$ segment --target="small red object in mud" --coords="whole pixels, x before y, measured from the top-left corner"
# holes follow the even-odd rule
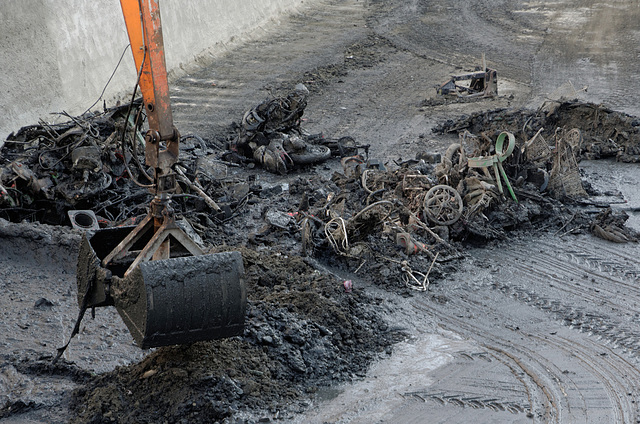
[[[353,285],[351,280],[345,280],[343,284],[345,291],[346,292],[348,293],[352,291],[352,287]]]

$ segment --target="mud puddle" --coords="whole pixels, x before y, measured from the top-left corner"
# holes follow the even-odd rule
[[[430,375],[434,370],[452,361],[455,353],[460,351],[471,350],[469,342],[457,339],[454,334],[422,334],[395,345],[393,356],[375,363],[362,380],[350,385],[319,392],[317,398],[318,406],[312,407],[304,416],[294,419],[292,423],[355,423],[386,422],[398,418],[388,413],[391,411],[396,411],[402,403],[405,396],[412,392],[434,383],[434,378]],[[419,322],[414,322],[418,326],[423,324]]]
[[[574,7],[568,7],[561,3],[546,3],[540,12],[550,18],[546,22],[547,35],[536,56],[532,70],[534,84],[537,90],[550,96],[556,95],[565,89],[565,94],[573,90],[581,90],[586,87],[588,91],[587,97],[595,102],[603,102],[619,110],[636,115],[640,112],[631,92],[640,82],[637,72],[631,71],[636,62],[626,59],[637,55],[638,34],[626,34],[625,29],[632,27],[637,19],[638,9],[637,4],[630,2],[611,3],[596,1],[590,1]],[[562,46],[561,52],[555,50],[553,46]]]
[[[604,203],[610,203],[613,209],[623,211],[629,215],[628,226],[640,231],[640,166],[636,163],[622,163],[611,160],[605,161],[582,161],[579,166],[584,173],[587,180],[599,191],[605,195],[594,200],[600,200]]]

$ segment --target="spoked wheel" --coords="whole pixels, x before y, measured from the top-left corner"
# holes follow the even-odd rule
[[[426,195],[424,201],[424,214],[433,224],[445,226],[453,224],[461,217],[463,209],[463,202],[457,190],[447,185],[436,185],[429,190]]]
[[[582,146],[583,141],[583,137],[581,132],[578,128],[573,128],[565,135],[565,139],[575,153],[579,153],[578,152]]]

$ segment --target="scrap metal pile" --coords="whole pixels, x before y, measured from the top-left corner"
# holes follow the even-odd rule
[[[146,214],[146,208],[151,197],[152,169],[144,164],[144,141],[142,128],[145,120],[139,100],[131,108],[127,105],[107,109],[102,113],[90,113],[59,124],[42,123],[22,128],[8,137],[0,151],[0,217],[15,222],[41,222],[56,225],[67,225],[74,211],[85,210],[94,212],[100,228],[134,223],[135,218]],[[180,137],[181,161],[175,168],[179,184],[173,199],[174,207],[181,213],[189,212],[194,219],[191,223],[228,217],[246,202],[248,193],[234,193],[233,182],[226,179],[228,167],[235,165],[218,159],[225,151],[225,145],[214,140],[206,141],[196,135],[188,134]],[[211,194],[224,202],[222,209],[207,193]]]
[[[368,146],[357,146],[352,137],[343,137],[338,140],[327,140],[320,134],[310,135],[301,128],[301,122],[307,103],[308,89],[302,84],[298,84],[293,91],[285,96],[271,97],[250,109],[244,115],[240,125],[235,125],[234,134],[230,139],[228,145],[230,152],[226,156],[227,160],[242,163],[257,163],[270,172],[283,175],[294,169],[325,161],[331,157],[357,153],[360,148],[368,149]]]
[[[140,158],[135,150],[123,150],[122,131],[128,107],[116,107],[99,114],[88,114],[81,117],[70,117],[69,121],[59,124],[42,123],[22,128],[8,137],[1,152],[0,197],[1,217],[13,221],[38,221],[53,224],[64,224],[63,217],[68,209],[90,209],[115,221],[137,212],[135,205],[146,200],[147,190],[123,183],[129,178],[126,162],[133,161],[139,165]],[[128,142],[134,147],[143,143],[142,139],[136,139],[133,130],[127,133]]]
[[[549,142],[552,147],[558,130],[566,131],[575,128],[581,132],[581,140],[574,140],[573,154],[578,158],[595,159],[615,158],[618,162],[640,162],[640,120],[636,117],[613,110],[603,105],[575,100],[571,101],[546,101],[537,110],[519,109],[497,109],[475,113],[457,120],[448,120],[433,128],[435,134],[458,133],[465,130],[475,134],[493,131],[508,131],[528,140],[537,133]]]
[[[462,242],[481,242],[505,237],[507,231],[557,227],[564,232],[587,231],[606,239],[619,242],[636,240],[636,235],[624,226],[626,215],[606,208],[586,210],[574,207],[589,204],[578,166],[581,155],[596,151],[594,140],[608,135],[609,129],[556,126],[552,133],[542,127],[559,114],[574,109],[614,120],[590,105],[561,104],[550,111],[531,114],[520,112],[492,111],[443,124],[437,131],[458,133],[460,138],[441,155],[418,154],[414,160],[391,164],[368,158],[368,145],[358,145],[350,136],[330,141],[319,135],[308,135],[299,127],[306,103],[306,93],[302,85],[288,95],[267,100],[245,113],[242,125],[235,126],[226,144],[192,135],[181,136],[181,161],[175,167],[179,185],[172,201],[184,229],[194,235],[221,238],[220,225],[259,209],[267,226],[276,229],[269,237],[281,237],[271,242],[290,246],[294,241],[305,256],[344,259],[351,269],[382,276],[393,285],[401,278],[411,289],[426,290],[431,272],[438,274],[450,259],[460,257]],[[68,226],[68,214],[81,209],[94,212],[101,228],[133,223],[145,214],[151,194],[146,185],[132,182],[148,181],[153,177],[143,163],[142,113],[138,102],[130,110],[128,105],[70,119],[64,124],[41,124],[25,127],[7,139],[0,153],[0,217],[13,221],[35,221]],[[332,157],[340,157],[343,172],[334,174],[330,183],[319,179],[275,197],[286,204],[271,209],[268,190],[242,171],[242,166],[262,165],[267,171],[282,174]],[[260,242],[245,219],[243,229],[225,231],[231,242]],[[612,141],[637,138],[635,127],[618,125]],[[632,143],[622,153],[631,154]],[[570,125],[579,122],[563,117]],[[230,176],[229,169],[239,170]]]
[[[145,216],[147,203],[153,194],[148,190],[153,180],[152,169],[145,164],[143,128],[146,120],[140,99],[132,104],[105,109],[103,113],[89,113],[76,117],[65,115],[70,120],[57,124],[41,123],[22,128],[9,136],[0,149],[0,217],[15,222],[41,222],[56,225],[74,224],[74,212],[80,210],[93,212],[100,228],[133,223],[136,217]],[[214,221],[219,223],[236,215],[252,194],[251,183],[228,175],[230,168],[261,166],[268,171],[280,174],[326,160],[332,157],[367,151],[368,146],[358,146],[352,137],[344,137],[337,140],[325,139],[321,134],[309,135],[300,128],[301,117],[306,106],[307,89],[299,84],[289,95],[270,98],[247,111],[240,126],[236,125],[227,141],[207,140],[192,134],[182,136],[180,142],[180,162],[175,168],[179,185],[172,201],[178,213],[189,214],[191,223],[204,229]]]
[[[617,242],[636,241],[636,234],[624,226],[627,217],[624,212],[614,213],[610,208],[585,210],[575,207],[588,196],[582,184],[575,154],[582,140],[581,130],[573,129],[556,131],[554,147],[542,138],[539,131],[530,139],[519,139],[508,131],[474,134],[467,131],[460,132],[460,142],[451,145],[436,165],[418,159],[398,164],[397,169],[389,170],[379,162],[356,156],[342,158],[343,173],[335,173],[332,180],[341,191],[328,193],[320,191],[302,202],[298,215],[303,253],[311,255],[329,251],[347,259],[356,273],[364,268],[392,281],[398,276],[412,289],[424,290],[428,289],[430,271],[438,272],[437,265],[460,256],[460,241],[485,241],[505,237],[507,231],[541,228],[558,228],[557,234],[591,230],[596,236]]]

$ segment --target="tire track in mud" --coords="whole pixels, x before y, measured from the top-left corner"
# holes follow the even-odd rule
[[[429,311],[437,317],[440,325],[447,330],[452,331],[475,340],[489,353],[490,357],[504,364],[520,381],[524,387],[529,400],[528,412],[544,422],[557,422],[558,411],[556,406],[559,402],[558,397],[546,389],[552,380],[547,374],[534,369],[536,362],[538,368],[547,368],[533,358],[533,354],[526,354],[520,349],[515,349],[508,339],[497,336],[494,332],[473,320],[469,320],[469,315],[473,312],[489,315],[486,311],[480,311],[478,307],[469,303],[465,304],[462,308],[453,308],[449,303],[446,308],[433,307],[433,305],[422,300],[414,302],[418,308]],[[464,309],[468,315],[464,319],[460,319],[456,315],[446,312],[447,309],[459,310]],[[486,384],[489,392],[493,391],[492,386],[496,385],[487,379]],[[516,403],[502,398],[501,404]],[[543,377],[549,381],[542,381]]]
[[[636,368],[621,356],[610,350],[605,354],[601,353],[599,361],[594,361],[591,355],[594,350],[598,350],[602,346],[595,344],[589,346],[562,337],[557,339],[549,339],[545,341],[580,361],[584,367],[590,369],[594,375],[598,377],[607,393],[608,399],[617,406],[612,409],[613,422],[632,422],[633,415],[629,416],[615,412],[626,412],[625,405],[639,378],[640,374]],[[562,371],[576,389],[584,384],[576,383],[568,372]],[[577,394],[583,400],[588,421],[589,409],[586,400],[581,392]],[[626,391],[620,391],[620,388],[626,388]],[[615,370],[615,374],[610,371]]]
[[[523,245],[511,246],[510,250],[500,252],[506,262],[516,265],[503,272],[510,277],[492,283],[492,287],[522,302],[551,313],[555,318],[571,328],[595,335],[605,340],[613,346],[620,347],[635,358],[640,357],[640,314],[636,313],[640,300],[640,291],[638,273],[640,263],[636,259],[625,253],[625,249],[611,247],[600,241],[591,238],[586,241],[579,239],[565,245],[566,249],[558,250],[558,244],[550,240],[537,243],[535,252],[528,251],[525,259],[517,253],[527,248]],[[619,257],[622,261],[613,261],[611,257]],[[527,281],[528,287],[520,283]]]
[[[542,41],[544,30],[535,14],[527,13],[528,4],[518,5],[525,9],[519,10],[511,4],[505,5],[503,1],[481,1],[459,2],[454,5],[447,1],[422,1],[414,0],[393,7],[386,5],[380,7],[387,8],[372,20],[372,27],[380,34],[388,38],[400,47],[408,50],[418,55],[455,66],[479,65],[481,56],[485,52],[489,65],[500,63],[499,75],[527,84],[531,83],[532,57]]]
[[[507,409],[512,413],[527,412],[534,417],[534,422],[553,423],[577,423],[600,422],[625,423],[636,422],[634,387],[640,377],[637,370],[628,362],[610,350],[607,355],[602,355],[598,345],[589,345],[576,342],[574,338],[553,339],[543,333],[517,332],[521,339],[516,343],[499,335],[503,332],[461,319],[440,310],[430,309],[437,317],[444,328],[474,339],[487,349],[493,359],[502,362],[522,383],[529,397],[529,405],[520,406],[516,400],[504,399],[481,402],[476,404],[486,408],[496,407],[502,410]],[[471,396],[462,394],[439,394],[440,398],[445,399],[453,405],[466,406],[462,400]],[[488,318],[492,316],[480,307],[471,308],[465,303],[465,310]],[[487,399],[497,382],[486,380]]]
[[[640,262],[635,255],[628,254],[629,251],[637,251],[637,249],[630,250],[616,244],[615,248],[603,243],[598,246],[598,252],[601,255],[606,254],[610,256],[615,256],[620,260],[614,261],[600,258],[596,253],[592,252],[592,243],[585,242],[584,240],[580,240],[572,244],[572,248],[567,249],[563,254],[570,258],[577,263],[583,262],[592,267],[600,271],[606,270],[610,274],[630,279],[635,283],[640,282]],[[630,285],[633,287],[640,293],[640,288],[635,285]]]
[[[520,379],[530,398],[528,410],[536,422],[577,423],[602,422],[629,423],[638,422],[640,336],[638,315],[635,311],[640,300],[640,289],[638,285],[638,262],[634,257],[637,247],[610,245],[587,236],[569,240],[547,237],[525,242],[511,242],[495,249],[474,251],[471,270],[462,271],[434,288],[447,297],[445,304],[421,299],[415,301],[416,307],[432,313],[443,328],[475,340],[489,352],[493,358],[502,362]],[[486,381],[488,393],[500,378]],[[451,279],[462,278],[473,275],[471,280],[451,283]],[[503,398],[502,403],[508,404],[511,400]]]

